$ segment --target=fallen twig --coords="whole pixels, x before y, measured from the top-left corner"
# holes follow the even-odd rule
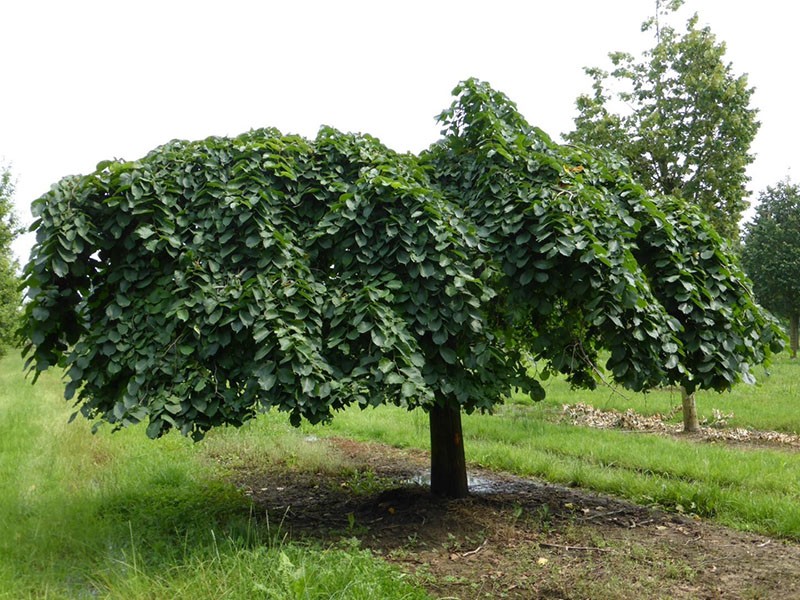
[[[630,508],[625,508],[621,509],[607,512],[600,511],[593,515],[581,517],[578,519],[582,521],[587,521],[595,519],[609,516],[626,512],[630,510]]]
[[[487,537],[476,549],[462,553],[462,557],[466,557],[477,553],[483,549],[487,543],[488,542],[488,538]]]
[[[557,548],[567,550],[597,551],[600,552],[608,552],[612,549],[608,548],[594,547],[583,546],[563,545],[555,544],[551,543],[539,542],[539,546],[544,547]]]
[[[629,528],[633,528],[640,527],[647,524],[654,522],[654,519],[649,519],[639,522],[634,521],[636,520],[631,520],[631,524]]]

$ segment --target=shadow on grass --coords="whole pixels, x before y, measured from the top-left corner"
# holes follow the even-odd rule
[[[181,560],[185,555],[209,549],[222,540],[232,541],[238,546],[248,547],[263,541],[267,531],[260,531],[260,524],[256,522],[249,499],[228,483],[211,480],[192,481],[181,468],[161,472],[140,486],[119,490],[115,493],[103,496],[98,503],[97,518],[107,523],[115,532],[113,539],[114,546],[125,552],[136,552],[148,564],[157,565],[167,561]]]

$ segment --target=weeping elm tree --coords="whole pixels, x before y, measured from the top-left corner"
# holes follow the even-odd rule
[[[103,162],[91,175],[65,178],[35,202],[37,241],[25,273],[29,301],[26,306],[29,366],[36,374],[54,365],[66,371],[66,395],[85,417],[120,428],[145,421],[151,438],[175,429],[198,440],[214,425],[240,425],[266,409],[285,411],[292,423],[326,421],[348,405],[367,407],[388,403],[429,413],[432,492],[454,498],[468,493],[460,414],[492,409],[513,385],[541,400],[545,392],[527,366],[534,359],[539,372],[563,372],[575,386],[593,387],[600,372],[635,391],[667,383],[721,390],[750,377],[748,369],[780,347],[780,333],[754,303],[743,275],[702,216],[678,200],[650,198],[614,156],[554,144],[543,132],[529,125],[505,96],[481,82],[469,79],[454,90],[454,104],[439,116],[444,137],[420,156],[394,153],[374,138],[323,127],[313,141],[264,128],[237,137],[171,142],[135,162]]]

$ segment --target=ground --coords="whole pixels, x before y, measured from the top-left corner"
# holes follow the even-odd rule
[[[356,543],[417,577],[435,599],[510,598],[585,599],[713,599],[800,598],[800,544],[738,532],[683,515],[670,514],[598,494],[479,469],[470,469],[472,496],[463,500],[444,500],[431,497],[421,480],[428,467],[428,456],[423,452],[343,439],[313,440],[308,443],[328,444],[349,466],[339,472],[300,472],[289,466],[261,470],[239,465],[229,469],[231,479],[251,497],[260,514],[293,540],[310,538],[324,544]]]

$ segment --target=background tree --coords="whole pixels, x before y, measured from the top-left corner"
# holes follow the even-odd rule
[[[18,264],[14,258],[11,243],[20,232],[17,218],[14,211],[13,202],[14,185],[10,169],[0,164],[0,356],[2,356],[15,341],[15,333],[19,325],[21,301],[21,294],[19,290],[20,280],[17,272]]]
[[[662,23],[662,19],[681,6],[683,0],[671,0],[662,10],[662,3],[657,0],[655,17],[643,23],[642,30],[654,32],[655,44],[638,59],[627,53],[615,52],[609,55],[614,69],[609,73],[598,68],[586,68],[593,81],[593,94],[578,96],[574,131],[565,136],[570,141],[612,150],[626,159],[636,179],[653,193],[680,197],[700,208],[721,235],[733,244],[738,241],[738,224],[747,205],[746,168],[754,159],[748,151],[759,127],[755,109],[749,108],[752,91],[745,75],[735,76],[729,63],[724,63],[725,45],[718,42],[708,27],[699,28],[696,14],[689,20],[684,35]],[[682,388],[684,430],[690,432],[699,430],[694,396]]]
[[[427,411],[431,420],[431,491],[455,498],[468,493],[460,413],[491,410],[513,384],[540,398],[545,393],[524,359],[533,358],[541,372],[565,372],[574,385],[596,386],[599,350],[610,350],[605,369],[610,377],[635,390],[676,381],[690,388],[727,389],[776,348],[777,332],[755,305],[732,258],[697,209],[651,198],[614,156],[558,145],[523,119],[512,102],[485,84],[471,79],[456,87],[454,104],[440,115],[445,137],[420,156],[394,153],[372,137],[322,128],[314,141],[260,129],[235,138],[169,143],[136,162],[103,162],[91,175],[66,178],[33,203],[38,238],[25,272],[30,301],[26,306],[29,365],[37,373],[56,364],[67,372],[66,398],[74,397],[82,415],[121,427],[148,420],[147,434],[156,438],[173,428],[198,438],[217,424],[240,424],[270,407],[288,412],[292,423],[326,421],[346,405],[373,406],[386,403]]]
[[[635,177],[649,190],[659,194],[679,196],[701,208],[721,235],[734,243],[738,241],[738,225],[743,210],[747,207],[746,168],[753,160],[750,147],[759,127],[755,109],[749,108],[753,88],[748,87],[746,75],[735,76],[729,63],[724,62],[725,44],[718,41],[708,27],[698,28],[697,14],[689,19],[685,33],[681,34],[671,27],[663,25],[660,20],[683,3],[672,1],[664,11],[656,1],[656,16],[643,24],[643,31],[654,31],[655,45],[639,58],[619,51],[609,54],[614,69],[609,73],[598,68],[586,68],[593,81],[593,93],[578,96],[574,131],[565,136],[570,141],[613,150],[627,160]]]
[[[760,193],[754,219],[745,226],[742,260],[747,273],[752,279],[757,299],[766,307],[789,321],[791,358],[796,358],[798,346],[798,320],[800,316],[800,187],[787,179]]]

